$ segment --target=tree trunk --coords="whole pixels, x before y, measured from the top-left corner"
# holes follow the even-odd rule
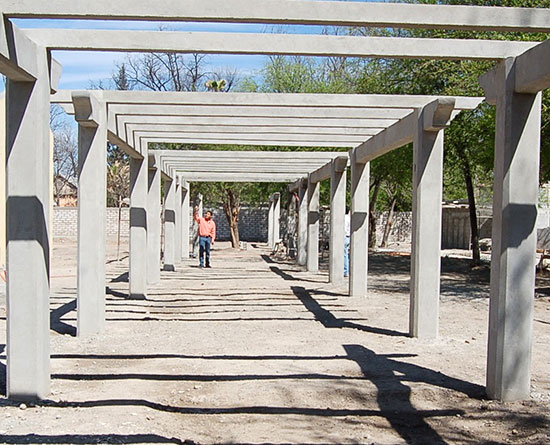
[[[471,237],[471,246],[473,254],[472,259],[472,266],[476,266],[480,264],[479,232],[478,227],[477,215],[475,198],[473,182],[469,160],[467,158],[465,153],[461,151],[460,154],[462,162],[462,168],[466,185],[469,206],[469,210]]]
[[[375,213],[376,203],[381,186],[382,182],[381,179],[376,179],[373,185],[373,191],[371,199],[369,203],[369,248],[376,248],[376,223],[377,221]]]
[[[381,248],[385,248],[387,246],[387,242],[390,234],[393,223],[394,211],[397,199],[393,197],[391,202],[390,207],[388,214],[388,218],[386,222],[382,241],[380,245]]]
[[[232,189],[229,188],[225,190],[226,192],[225,201],[223,204],[224,212],[226,216],[230,228],[231,240],[233,248],[238,249],[240,240],[239,233],[238,223],[239,219],[240,207],[240,201],[238,196],[234,193]]]

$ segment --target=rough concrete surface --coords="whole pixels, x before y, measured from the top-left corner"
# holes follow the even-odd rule
[[[270,257],[266,247],[248,244],[247,251],[234,252],[224,243],[217,243],[213,252],[213,269],[199,269],[191,259],[175,272],[162,272],[162,282],[150,289],[146,300],[128,300],[127,245],[123,249],[123,262],[114,261],[116,246],[109,244],[107,312],[106,333],[87,338],[75,338],[76,242],[65,239],[54,243],[52,277],[52,394],[46,401],[21,407],[0,396],[0,443],[166,443],[299,444],[344,443],[364,444],[489,443],[548,443],[550,439],[550,351],[550,279],[539,278],[535,308],[532,393],[528,401],[503,404],[484,399],[489,285],[487,268],[471,270],[465,258],[443,258],[440,338],[425,342],[407,337],[410,255],[400,252],[386,252],[370,255],[369,297],[351,298],[344,295],[348,286],[332,287],[327,283],[326,263],[321,262],[321,274],[307,273],[297,266]],[[5,343],[5,302],[2,298],[0,312],[0,351]],[[0,379],[5,380],[5,351],[0,353]]]

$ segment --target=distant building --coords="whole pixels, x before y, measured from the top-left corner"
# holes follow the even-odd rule
[[[66,178],[61,175],[56,175],[54,183],[54,202],[56,206],[63,207],[77,207],[78,192],[78,188],[75,179]]]

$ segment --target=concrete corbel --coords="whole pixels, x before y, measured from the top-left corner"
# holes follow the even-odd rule
[[[55,93],[59,88],[59,84],[62,73],[63,68],[60,62],[53,58],[49,52],[48,54],[49,71],[50,81],[50,86],[51,94],[55,94]]]
[[[496,106],[497,100],[497,90],[496,92],[497,78],[500,71],[502,62],[485,74],[479,77],[479,82],[484,91],[486,98],[486,102],[491,105]],[[513,57],[509,59],[514,59]]]
[[[289,192],[293,193],[294,192],[298,192],[303,185],[306,180],[307,182],[307,178],[303,178],[296,180],[296,181],[288,186],[288,188]]]
[[[75,120],[84,127],[97,127],[101,121],[101,111],[100,93],[99,92],[81,91],[75,91],[71,94],[75,112]]]
[[[439,131],[448,127],[452,118],[453,111],[454,111],[456,102],[455,98],[438,98],[438,99],[426,105],[423,109],[423,127],[425,131]]]
[[[347,156],[340,156],[334,159],[333,159],[332,163],[334,167],[334,170],[338,173],[345,171],[348,165],[349,160],[349,156],[345,155]]]

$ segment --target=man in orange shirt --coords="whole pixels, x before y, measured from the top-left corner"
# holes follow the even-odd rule
[[[199,207],[195,205],[194,214],[194,219],[199,223],[199,250],[200,268],[205,267],[210,268],[210,247],[214,244],[216,233],[216,225],[212,218],[212,212],[207,210],[205,217],[200,217],[198,214]]]

